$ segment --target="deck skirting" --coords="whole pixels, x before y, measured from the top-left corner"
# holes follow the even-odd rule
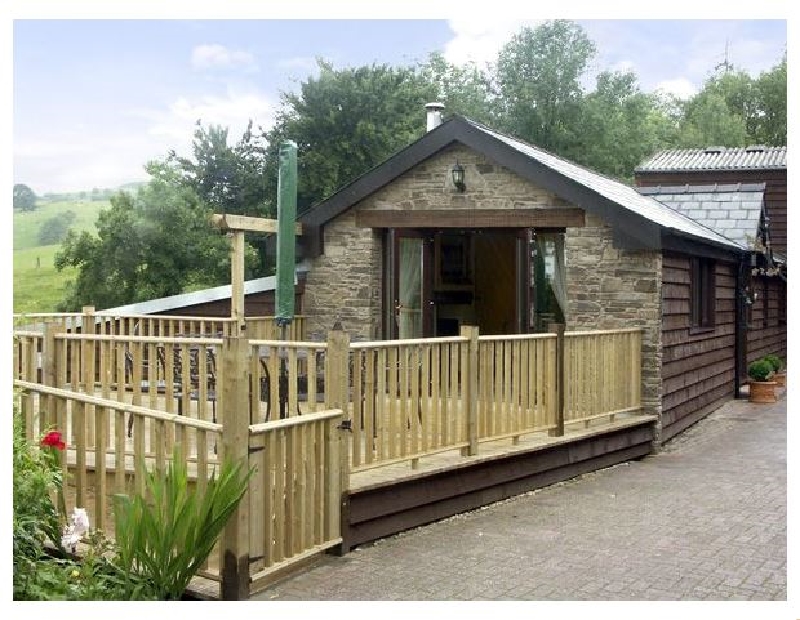
[[[575,477],[579,475],[645,456],[652,451],[654,436],[653,419],[643,419],[641,423],[598,431],[570,442],[561,442],[482,460],[465,463],[458,467],[414,476],[409,478],[349,491],[345,497],[342,516],[342,553],[368,542]]]

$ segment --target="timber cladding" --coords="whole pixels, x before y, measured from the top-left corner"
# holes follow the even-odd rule
[[[665,253],[663,258],[662,281],[662,385],[663,402],[661,442],[665,441],[685,427],[684,417],[696,418],[699,411],[709,412],[734,395],[736,295],[736,263],[715,262],[715,301],[714,328],[704,331],[693,330],[691,324],[690,289],[691,257],[677,254]]]
[[[748,311],[747,330],[747,364],[769,354],[777,354],[785,360],[787,355],[787,331],[786,302],[787,288],[786,283],[778,278],[756,277],[751,280],[751,295],[755,293],[755,298]]]

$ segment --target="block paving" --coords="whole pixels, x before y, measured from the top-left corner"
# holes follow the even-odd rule
[[[342,557],[326,556],[306,571],[277,583],[252,600],[787,600],[787,541],[786,398],[771,406],[733,400],[666,444],[657,454],[589,474],[372,543]]]

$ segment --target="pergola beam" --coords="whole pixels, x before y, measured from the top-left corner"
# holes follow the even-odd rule
[[[211,219],[212,225],[232,235],[231,260],[231,317],[235,319],[241,330],[244,325],[245,310],[244,297],[244,253],[245,245],[244,232],[254,232],[270,234],[276,234],[278,227],[278,219],[260,218],[229,214],[212,214]],[[295,226],[295,235],[302,235],[302,225],[298,222]]]

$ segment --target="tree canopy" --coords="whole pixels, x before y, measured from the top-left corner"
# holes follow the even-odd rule
[[[24,184],[18,183],[13,186],[13,208],[25,211],[35,210],[36,206],[36,196],[31,188]]]
[[[596,76],[594,88],[587,89],[587,75],[598,49],[579,24],[561,19],[519,30],[500,50],[495,62],[484,66],[451,64],[438,52],[416,66],[373,65],[339,68],[318,58],[319,74],[302,80],[295,92],[284,92],[274,125],[266,131],[251,122],[238,142],[229,146],[229,128],[198,122],[190,155],[169,152],[165,158],[146,165],[153,180],[136,194],[118,193],[98,220],[98,236],[68,234],[56,264],[79,266],[79,274],[63,307],[72,310],[89,303],[105,307],[177,293],[202,285],[210,286],[229,281],[228,241],[206,223],[211,211],[267,217],[275,217],[279,146],[287,138],[298,144],[298,211],[310,208],[420,137],[425,131],[425,102],[443,101],[446,115],[459,113],[617,179],[630,182],[636,165],[660,149],[717,145],[786,145],[786,57],[756,78],[729,66],[713,74],[696,95],[685,100],[642,91],[635,73],[603,71]],[[272,264],[261,238],[248,235],[248,277],[271,274]],[[25,185],[14,186],[14,208],[35,207],[35,194]]]
[[[61,310],[72,311],[89,304],[104,308],[182,293],[188,285],[211,286],[229,281],[230,265],[230,241],[210,226],[211,209],[201,201],[192,189],[172,186],[161,180],[154,180],[134,194],[120,192],[111,198],[111,207],[100,212],[97,224],[97,237],[85,231],[78,235],[70,230],[55,259],[56,268],[79,267],[78,277],[69,287],[69,294],[61,306]],[[246,257],[247,271],[251,277],[257,260],[252,250]]]

